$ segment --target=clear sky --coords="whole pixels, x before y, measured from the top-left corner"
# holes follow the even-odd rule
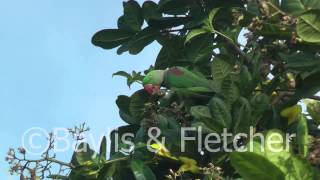
[[[112,78],[112,73],[121,70],[129,71],[136,70],[143,70],[153,64],[159,49],[158,45],[154,44],[145,49],[140,55],[134,56],[126,54],[118,56],[114,50],[106,51],[92,45],[90,41],[93,34],[102,29],[116,27],[116,20],[122,12],[122,0],[0,0],[0,120],[1,124],[0,139],[0,180],[18,179],[7,175],[7,165],[4,160],[8,147],[16,147],[20,145],[23,133],[31,127],[39,127],[49,130],[56,127],[70,127],[85,122],[91,127],[91,131],[98,137],[108,129],[123,124],[118,115],[118,110],[115,104],[116,97],[121,94],[130,94],[140,86],[135,86],[129,90],[124,79],[116,77]],[[70,159],[70,154],[58,154],[61,159]]]

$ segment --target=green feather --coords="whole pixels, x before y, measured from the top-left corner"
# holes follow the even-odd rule
[[[143,81],[143,85],[149,84],[156,85],[161,85],[163,83],[164,79],[164,72],[166,71],[160,70],[152,70],[154,71],[150,71],[144,78]]]
[[[174,67],[167,70],[166,71],[164,77],[164,85],[169,88],[184,88],[197,91],[210,92],[214,91],[209,81],[206,79],[182,67]]]

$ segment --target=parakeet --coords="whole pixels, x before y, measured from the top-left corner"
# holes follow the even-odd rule
[[[198,75],[182,67],[173,67],[166,70],[155,70],[151,71],[147,74],[143,80],[143,84],[145,91],[149,93],[150,94],[154,94],[159,92],[161,87],[165,87],[169,89],[185,89],[197,91],[208,92],[214,92],[214,89],[210,83],[210,81],[205,78]]]

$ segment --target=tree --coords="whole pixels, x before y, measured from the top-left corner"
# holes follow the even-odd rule
[[[164,86],[157,93],[149,94],[143,89],[136,92],[130,97],[122,95],[116,100],[120,116],[128,125],[120,127],[111,134],[112,147],[109,160],[106,156],[105,138],[102,143],[100,152],[89,151],[80,153],[75,152],[70,165],[71,172],[65,176],[51,176],[51,178],[76,180],[133,179],[143,180],[164,179],[283,179],[311,180],[319,178],[320,156],[320,132],[317,127],[320,123],[320,98],[314,95],[320,91],[320,0],[229,0],[225,1],[215,0],[161,0],[157,3],[152,1],[146,1],[141,5],[133,0],[123,2],[124,14],[118,18],[118,28],[101,30],[92,37],[92,44],[105,49],[117,48],[117,54],[128,52],[134,55],[138,54],[147,46],[155,41],[162,46],[154,65],[144,72],[129,73],[120,71],[113,74],[126,77],[128,86],[136,82],[143,84],[143,79],[150,71],[161,70],[167,72],[175,67],[182,68],[197,77],[199,81],[207,81],[213,91],[205,91],[200,87],[188,87]],[[199,143],[203,145],[208,134],[213,133],[222,133],[224,128],[228,133],[262,133],[266,139],[239,137],[235,139],[231,137],[214,144],[210,148],[217,148],[225,144],[229,147],[233,144],[253,151],[246,152],[228,152],[222,148],[216,152],[211,152],[203,146],[199,147]],[[135,136],[132,140],[134,144],[129,152],[115,151],[115,136],[133,132]],[[200,135],[191,131],[185,134],[189,137],[196,137],[196,141],[186,141],[186,152],[181,152],[181,127],[195,127],[203,129]],[[289,145],[281,141],[287,133],[296,133],[296,137],[292,138]],[[165,144],[158,142],[148,143],[150,133],[158,139],[166,138]],[[161,134],[149,132],[154,127],[161,129]],[[127,142],[120,141],[119,148],[129,147]],[[277,153],[273,152],[270,144],[281,149]],[[300,104],[307,105],[307,112],[303,112]],[[151,147],[154,151],[150,152],[147,147]],[[24,171],[18,168],[18,173]]]

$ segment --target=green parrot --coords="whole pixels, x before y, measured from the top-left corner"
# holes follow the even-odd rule
[[[159,92],[161,87],[165,87],[169,89],[184,89],[196,92],[215,92],[209,80],[206,79],[182,67],[174,67],[164,70],[155,70],[151,71],[147,74],[143,80],[143,84],[145,91],[149,93],[150,94],[155,94]]]

